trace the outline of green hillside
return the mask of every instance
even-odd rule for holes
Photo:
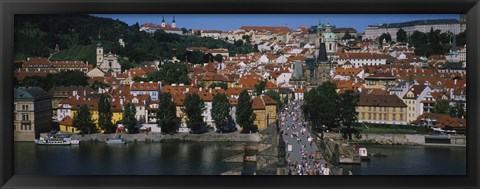
[[[62,50],[59,52],[54,54],[51,58],[51,60],[55,61],[56,60],[61,60],[82,61],[87,62],[90,64],[96,66],[96,45],[92,44],[90,45],[80,45],[71,47],[67,49]],[[114,44],[111,42],[105,42],[104,45],[104,49],[105,53],[109,53],[110,48],[111,50]]]
[[[24,59],[27,57],[49,57],[56,45],[58,44],[61,51],[53,55],[52,60],[76,60],[87,61],[94,64],[96,59],[95,54],[95,50],[99,34],[104,45],[104,53],[112,52],[123,57],[128,57],[129,61],[121,60],[122,67],[131,67],[138,63],[146,61],[170,59],[174,56],[183,61],[187,60],[192,63],[201,63],[209,59],[209,55],[205,55],[199,52],[190,52],[186,51],[187,47],[227,48],[231,54],[245,54],[256,50],[253,46],[240,43],[231,44],[224,41],[194,36],[184,36],[166,33],[162,31],[158,31],[153,34],[139,31],[139,23],[129,26],[122,21],[105,18],[100,18],[87,15],[19,15],[15,17],[15,57],[18,59]],[[126,45],[125,47],[121,47],[117,41],[122,38]]]

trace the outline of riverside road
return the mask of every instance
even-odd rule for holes
[[[301,110],[301,101],[295,101],[290,103],[280,114],[280,123],[284,141],[286,145],[287,162],[289,163],[289,173],[293,175],[329,175],[329,169],[327,168],[324,160],[317,157],[317,152],[319,149],[315,141],[315,137],[311,135],[304,122]]]

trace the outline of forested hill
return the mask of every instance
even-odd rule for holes
[[[146,61],[169,59],[176,55],[181,61],[187,57],[190,62],[199,63],[203,57],[199,56],[198,53],[187,52],[185,49],[192,46],[200,46],[210,48],[227,48],[231,54],[243,53],[247,53],[255,50],[253,46],[240,43],[232,44],[226,42],[222,40],[218,40],[193,36],[185,36],[174,34],[169,34],[162,31],[154,34],[149,34],[145,32],[140,32],[138,23],[130,26],[121,21],[107,18],[101,18],[88,15],[20,15],[15,17],[15,59],[25,59],[28,57],[49,57],[51,53],[54,53],[56,44],[58,44],[60,51],[52,56],[51,60],[76,60],[87,61],[91,64],[95,64],[95,50],[99,33],[106,53],[111,52],[130,59],[129,65]],[[122,38],[126,45],[125,47],[121,47],[117,41]]]

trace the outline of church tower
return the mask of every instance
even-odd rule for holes
[[[336,35],[331,32],[330,24],[325,27],[325,26],[320,23],[319,23],[316,42],[318,43],[315,48],[315,58],[313,78],[313,83],[318,86],[319,85],[326,81],[330,80],[330,72],[332,68],[332,65],[327,56],[327,47],[326,43],[331,42],[331,38],[332,38],[331,34]]]
[[[176,28],[175,16],[173,16],[172,27],[172,28]]]
[[[161,25],[162,28],[166,27],[166,25],[165,21],[164,16],[162,16],[162,20]]]
[[[103,46],[101,40],[100,32],[99,31],[98,41],[96,50],[97,64],[96,64],[98,68],[103,62],[104,55],[103,50]]]

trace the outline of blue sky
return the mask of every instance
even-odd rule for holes
[[[338,27],[353,27],[359,32],[363,32],[367,25],[376,24],[401,22],[425,19],[459,19],[459,14],[355,14],[268,14],[90,14],[94,16],[117,19],[126,22],[129,26],[137,22],[141,25],[145,23],[151,23],[160,24],[163,15],[167,23],[171,23],[173,16],[175,16],[177,27],[184,27],[188,29],[205,29],[228,30],[238,29],[241,26],[247,25],[254,26],[287,26],[290,28],[296,28],[300,26],[309,26],[318,24],[320,18],[323,23],[329,23]]]

